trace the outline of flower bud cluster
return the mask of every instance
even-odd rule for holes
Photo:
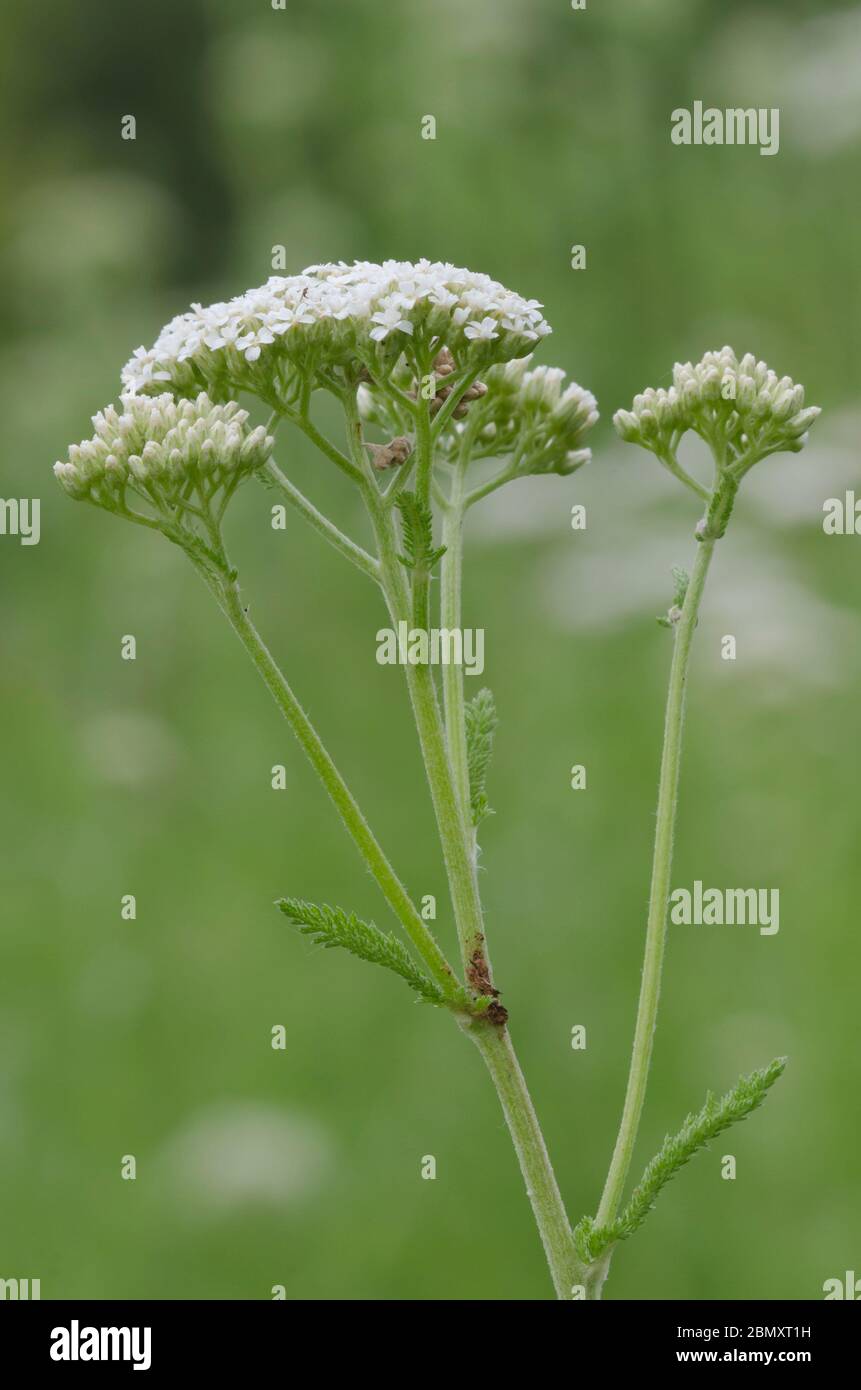
[[[481,410],[481,440],[499,454],[513,454],[517,460],[517,475],[544,473],[570,474],[591,458],[591,451],[583,446],[583,437],[599,418],[595,396],[574,382],[565,385],[565,374],[562,369],[544,366],[530,368],[531,356],[491,368],[485,376],[487,391],[475,409]]]
[[[730,470],[737,461],[741,472],[766,454],[781,451],[799,452],[807,441],[807,430],[820,413],[817,407],[804,407],[804,388],[787,376],[779,378],[765,363],[748,354],[739,361],[731,348],[725,347],[718,352],[709,352],[696,364],[675,364],[671,388],[650,388],[635,397],[631,410],[618,410],[613,419],[618,434],[628,442],[637,443],[660,455],[673,452],[681,434],[692,429],[717,449],[729,445],[733,456],[726,461]]]
[[[122,509],[127,488],[159,507],[171,508],[180,504],[193,491],[207,500],[225,485],[231,485],[265,465],[274,443],[263,427],[248,428],[248,413],[233,402],[213,404],[204,392],[193,400],[176,401],[169,393],[154,397],[130,395],[121,396],[119,409],[111,405],[93,417],[94,437],[69,448],[67,461],[55,463],[54,472],[64,489],[75,500],[88,500],[113,510]]]

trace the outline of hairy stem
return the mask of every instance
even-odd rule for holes
[[[506,1026],[485,1018],[468,1021],[459,1019],[479,1048],[497,1092],[521,1168],[558,1299],[571,1299],[573,1285],[585,1282],[585,1271],[577,1256],[569,1222],[549,1158],[540,1126]],[[473,852],[474,839],[466,813],[469,805],[461,806],[436,689],[429,665],[406,665],[407,684],[440,837],[468,985],[476,992],[475,959],[484,962],[485,979],[489,976],[484,940],[483,917]],[[371,519],[378,551],[381,583],[393,624],[410,617],[414,607],[398,553],[393,515],[368,466],[363,447],[361,424],[351,395],[344,396],[349,447],[355,466],[363,472],[362,492]],[[424,464],[424,487],[429,486],[432,443],[424,436],[419,462]],[[448,613],[460,625],[460,579],[449,602]],[[453,713],[465,748],[463,696]],[[457,553],[462,542],[457,536]]]
[[[476,959],[488,981],[490,973],[475,859],[475,839],[469,815],[469,790],[462,686],[446,685],[448,740],[429,666],[406,666],[407,682],[441,840],[467,982],[476,986]],[[577,1256],[570,1227],[535,1110],[506,1025],[484,1019],[465,1026],[482,1055],[496,1089],[519,1162],[556,1291],[559,1299],[571,1299],[574,1284],[585,1284],[585,1272]],[[383,507],[373,482],[364,490],[378,545],[383,587],[394,623],[409,609],[409,597],[397,557],[391,514]],[[455,483],[446,518],[446,542],[452,549],[442,558],[455,568],[443,569],[443,626],[461,626],[462,497],[464,462],[460,481]]]
[[[441,628],[451,631],[460,630],[462,618],[462,581],[464,494],[464,468],[459,462],[455,469],[449,501],[443,516],[443,543],[447,546],[441,562]],[[475,838],[471,823],[471,804],[464,708],[463,666],[450,662],[443,666],[442,678],[446,734],[455,787],[464,821],[468,829],[473,856]]]
[[[468,979],[474,967],[476,954],[485,960],[483,915],[471,856],[467,846],[465,825],[455,790],[438,698],[429,666],[406,667],[409,691],[436,816],[450,888],[464,967]]]
[[[631,1061],[621,1123],[596,1221],[598,1226],[606,1226],[614,1219],[620,1203],[636,1140],[648,1079],[659,1000],[662,968],[665,945],[688,666],[692,642],[705,583],[714,548],[714,539],[705,539],[699,545],[681,616],[676,627],[667,701],[657,809],[657,818],[643,970]]]
[[[362,463],[349,459],[319,431],[307,415],[296,411],[286,406],[282,406],[279,413],[300,429],[313,444],[343,472],[355,482],[360,481],[363,475]]]
[[[416,495],[421,506],[430,507],[433,479],[433,451],[430,428],[430,421],[427,402],[421,401],[416,414]],[[427,565],[421,565],[412,573],[413,620],[417,628],[428,631],[430,627],[430,574]]]
[[[516,474],[514,467],[510,465],[489,479],[483,484],[478,486],[469,493],[464,500],[464,507],[468,508],[492,493],[514,478]]]
[[[274,461],[270,460],[265,469],[266,474],[293,507],[336,549],[373,580],[379,581],[379,565],[374,558],[342,532],[329,518],[322,514],[286,476]]]
[[[451,387],[449,395],[434,420],[432,433],[434,441],[438,440],[445,431],[464,394],[477,379],[479,374],[479,369],[471,369],[452,382],[449,377],[448,383]]]
[[[656,451],[656,456],[665,468],[702,500],[709,501],[711,497],[710,491],[690,475],[679,463],[674,449],[668,449],[664,451]]]
[[[498,1095],[518,1159],[529,1199],[545,1252],[558,1300],[571,1300],[574,1285],[584,1284],[584,1269],[577,1256],[569,1222],[537,1117],[507,1029],[475,1021],[465,1027],[482,1055]]]
[[[438,696],[430,666],[406,663],[405,670],[408,688],[442,848],[464,966],[468,980],[476,950],[483,958],[483,918],[476,875],[468,846],[467,829],[455,788]],[[373,478],[368,476],[363,485],[363,494],[370,515],[378,550],[382,585],[393,624],[405,621],[410,625],[416,612],[397,553],[397,542],[392,515]],[[349,442],[357,464],[363,459],[360,423],[353,402],[348,399],[346,403]]]

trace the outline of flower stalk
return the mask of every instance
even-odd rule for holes
[[[655,839],[643,969],[630,1068],[620,1127],[596,1220],[599,1226],[610,1225],[618,1210],[632,1159],[648,1081],[658,1011],[666,936],[686,695],[691,648],[707,576],[716,541],[711,538],[699,544],[696,559],[680,617],[675,627],[666,709],[658,795]]]
[[[465,476],[469,458],[458,457],[453,468],[449,495],[443,513],[442,540],[445,550],[441,563],[441,627],[449,631],[462,630],[463,536],[465,508]],[[476,854],[476,840],[470,812],[470,784],[465,719],[464,680],[462,666],[451,663],[443,667],[442,678],[446,734],[454,781],[473,862]]]
[[[431,666],[407,662],[405,672],[409,695],[442,848],[466,979],[476,970],[476,951],[479,955],[479,966],[485,960],[483,918],[476,876],[467,844],[466,827],[455,787],[440,705]],[[378,491],[366,483],[363,492],[377,542],[382,586],[391,620],[396,630],[401,621],[427,628],[427,601],[424,578],[417,599],[415,588],[410,592],[398,554],[392,514],[383,505]],[[351,435],[357,422],[349,420],[348,430]]]
[[[666,707],[644,959],[631,1059],[620,1125],[596,1218],[586,1218],[580,1227],[581,1251],[587,1261],[586,1279],[587,1299],[600,1299],[616,1241],[608,1236],[598,1257],[589,1260],[595,1230],[611,1232],[620,1207],[634,1151],[648,1083],[658,1013],[666,938],[687,684],[692,642],[716,542],[725,535],[742,478],[756,462],[783,448],[796,452],[806,442],[806,430],[819,413],[817,408],[804,408],[804,391],[787,377],[781,378],[749,354],[740,361],[727,346],[718,353],[709,353],[697,364],[675,364],[672,388],[647,391],[635,397],[632,410],[619,410],[613,420],[618,433],[625,440],[648,449],[681,482],[706,501],[706,511],[696,529],[697,553],[690,579],[683,575],[684,599],[661,623],[673,629],[673,649]],[[682,468],[676,457],[681,438],[688,429],[697,433],[709,446],[715,463],[712,490],[705,489]]]

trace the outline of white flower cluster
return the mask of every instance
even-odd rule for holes
[[[632,410],[619,410],[613,418],[616,430],[625,441],[640,444],[658,454],[673,450],[680,434],[690,428],[712,444],[728,441],[739,457],[750,461],[778,450],[799,452],[806,442],[807,431],[820,412],[818,407],[804,408],[804,388],[786,376],[779,378],[765,363],[748,354],[739,361],[729,346],[717,352],[709,352],[696,364],[675,364],[671,388],[648,389],[634,398]]]
[[[248,429],[248,413],[233,402],[214,405],[203,392],[193,400],[176,401],[169,393],[155,397],[122,395],[119,410],[112,405],[93,417],[94,438],[70,447],[67,461],[55,463],[54,473],[71,498],[91,501],[115,510],[122,505],[127,487],[156,505],[170,508],[186,497],[190,486],[207,499],[226,483],[232,483],[260,468],[268,459],[274,443],[263,427]]]
[[[203,307],[198,304],[166,325],[151,349],[138,348],[121,375],[126,388],[137,393],[169,389],[183,396],[204,388],[221,399],[241,388],[268,386],[271,397],[293,372],[304,376],[343,365],[391,363],[414,344],[449,349],[461,368],[509,360],[528,351],[533,344],[551,331],[536,300],[525,300],[486,275],[423,259],[416,263],[398,261],[341,263],[313,266],[293,277],[271,277],[266,284],[228,302]]]
[[[565,373],[562,369],[545,366],[530,367],[531,357],[524,357],[492,368],[484,378],[488,390],[473,409],[481,410],[481,438],[492,445],[494,452],[516,455],[519,474],[556,472],[565,476],[591,459],[591,451],[583,446],[583,436],[599,419],[596,397],[573,381],[565,386]]]

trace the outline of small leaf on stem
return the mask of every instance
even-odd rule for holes
[[[364,960],[381,965],[402,977],[419,996],[437,1006],[445,1002],[441,989],[417,968],[404,945],[393,934],[385,934],[372,923],[366,923],[353,914],[327,904],[318,905],[294,898],[279,900],[276,905],[302,933],[326,949],[339,947]]]
[[[647,1166],[624,1211],[609,1226],[597,1227],[592,1217],[584,1217],[575,1229],[574,1235],[580,1257],[589,1262],[594,1261],[611,1245],[632,1235],[642,1224],[653,1207],[660,1191],[695,1154],[731,1125],[744,1119],[762,1104],[770,1088],[784,1071],[787,1059],[778,1057],[766,1067],[743,1077],[719,1102],[710,1092],[702,1109],[696,1114],[688,1116],[679,1132],[666,1138],[660,1150]]]

